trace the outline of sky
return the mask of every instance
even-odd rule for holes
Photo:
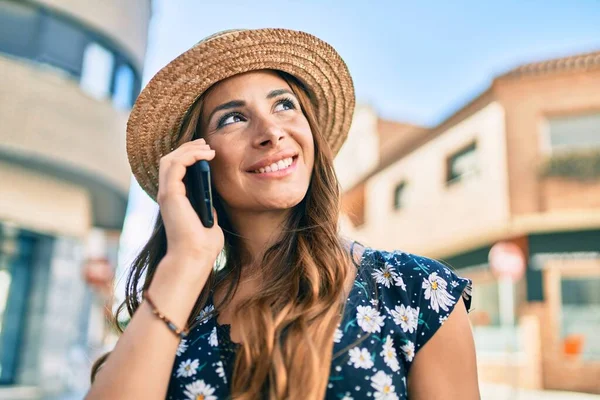
[[[205,37],[224,29],[277,27],[306,31],[326,41],[336,49],[346,62],[354,81],[358,103],[368,104],[383,118],[429,126],[436,125],[487,88],[494,77],[520,64],[600,49],[600,0],[538,0],[466,1],[462,0],[406,1],[261,0],[232,1],[214,0],[154,0],[143,80],[144,84],[167,63]],[[155,217],[156,206],[133,182],[130,203],[122,241],[122,262],[127,263],[148,236],[148,227]]]
[[[267,0],[226,1],[194,0],[155,0],[150,31],[144,82],[175,57],[203,38],[221,30],[236,28],[280,27],[306,31],[330,43],[344,58],[354,79],[358,101],[372,105],[382,117],[427,125],[436,124],[488,86],[493,77],[524,62],[600,49],[600,0],[582,0],[422,1],[397,1]]]

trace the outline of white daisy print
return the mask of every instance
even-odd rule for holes
[[[227,382],[227,381],[225,373],[224,366],[222,361],[218,361],[216,364],[216,370],[215,370],[219,377],[223,378],[226,384]]]
[[[213,311],[214,311],[214,305],[208,305],[202,310],[200,312],[196,320],[201,321],[201,325],[202,324],[206,323],[209,319],[205,318]]]
[[[388,288],[389,288],[393,282],[393,278],[397,275],[394,268],[391,265],[387,264],[382,268],[376,269],[371,275],[376,279],[377,283],[381,284]]]
[[[205,383],[204,380],[197,380],[185,386],[184,394],[186,395],[188,400],[196,400],[200,399],[205,400],[217,400],[217,397],[213,395],[216,389],[210,386],[210,385]]]
[[[354,398],[348,395],[346,395],[340,400],[354,400]]]
[[[454,289],[455,288],[460,284],[456,281],[454,279],[451,283],[451,285]]]
[[[183,361],[181,362],[178,368],[176,377],[190,377],[196,374],[197,373],[197,369],[199,365],[199,360],[197,359],[193,360],[187,359],[189,360]]]
[[[372,299],[370,300],[370,304],[371,304],[376,307],[378,306],[379,302],[379,300],[377,299]]]
[[[382,371],[378,371],[375,375],[371,377],[371,385],[376,391],[373,395],[374,399],[385,400],[397,400],[399,399],[395,391],[395,387],[393,384],[391,376],[386,374]]]
[[[214,347],[218,346],[217,329],[218,328],[214,327],[209,337],[209,344]]]
[[[400,286],[406,291],[406,288],[402,279],[396,271],[394,267],[388,264],[386,264],[383,268],[375,269],[372,275],[376,280],[376,282],[383,285],[387,288],[390,288],[391,285]]]
[[[403,346],[401,346],[401,349],[404,354],[405,358],[408,362],[412,362],[414,358],[415,354],[415,346],[413,342],[409,341],[408,342],[408,343]]]
[[[444,315],[439,317],[439,321],[440,325],[444,325],[442,324],[448,319],[448,315]]]
[[[385,316],[380,315],[379,311],[369,306],[357,306],[357,323],[364,331],[369,333],[380,332],[382,327],[384,323]]]
[[[447,282],[442,278],[438,276],[437,272],[433,272],[428,278],[423,280],[422,288],[426,290],[424,296],[426,300],[430,300],[431,308],[439,313],[440,308],[445,311],[449,310],[449,306],[453,305],[455,298],[446,291],[447,286]]]
[[[374,364],[368,349],[364,348],[355,347],[349,351],[350,358],[350,362],[354,365],[355,368],[362,368],[367,369],[373,367]]]
[[[403,331],[413,333],[417,328],[418,322],[419,308],[413,308],[402,304],[399,306],[395,306],[394,310],[388,310],[392,316],[395,323],[400,326]]]
[[[406,286],[404,282],[402,277],[401,276],[397,276],[395,277],[394,278],[395,286],[399,286],[400,287],[405,291],[406,291]]]
[[[343,336],[343,333],[341,329],[337,328],[336,329],[334,335],[334,342],[336,343],[340,343]]]
[[[384,362],[395,372],[399,370],[400,368],[398,360],[396,351],[393,345],[393,340],[390,335],[387,335],[384,343],[382,352],[379,354],[384,358]]]
[[[186,339],[182,339],[179,344],[177,349],[176,354],[177,356],[181,356],[187,349],[188,348],[187,341]]]

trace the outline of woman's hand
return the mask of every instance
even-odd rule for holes
[[[206,271],[196,271],[199,265],[211,267],[224,245],[224,238],[223,233],[217,222],[216,212],[212,209],[216,223],[210,228],[205,228],[186,195],[186,188],[183,180],[188,167],[200,160],[212,160],[215,156],[215,152],[202,138],[184,144],[161,158],[159,169],[159,186],[157,198],[167,237],[167,256],[172,259],[183,260],[191,260],[195,262],[181,262],[182,268],[190,269],[190,265],[195,266],[192,271],[182,271],[186,277],[194,278],[198,272],[202,277],[207,276]]]

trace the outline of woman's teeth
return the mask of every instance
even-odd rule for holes
[[[255,173],[262,173],[273,172],[287,168],[293,163],[293,159],[294,158],[291,157],[284,159],[270,165],[266,167],[253,171]]]

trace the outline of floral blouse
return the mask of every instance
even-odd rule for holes
[[[407,376],[416,354],[443,324],[461,297],[469,311],[471,296],[471,281],[458,276],[449,268],[437,261],[399,251],[389,252],[366,248],[363,253],[353,287],[348,297],[342,320],[335,333],[332,364],[325,398],[329,400],[375,399],[382,400],[407,399]],[[215,400],[229,398],[229,388],[237,344],[230,341],[228,325],[217,325],[216,316],[205,318],[214,308],[210,301],[198,318],[201,322],[178,346],[167,395],[168,400],[193,399]]]

